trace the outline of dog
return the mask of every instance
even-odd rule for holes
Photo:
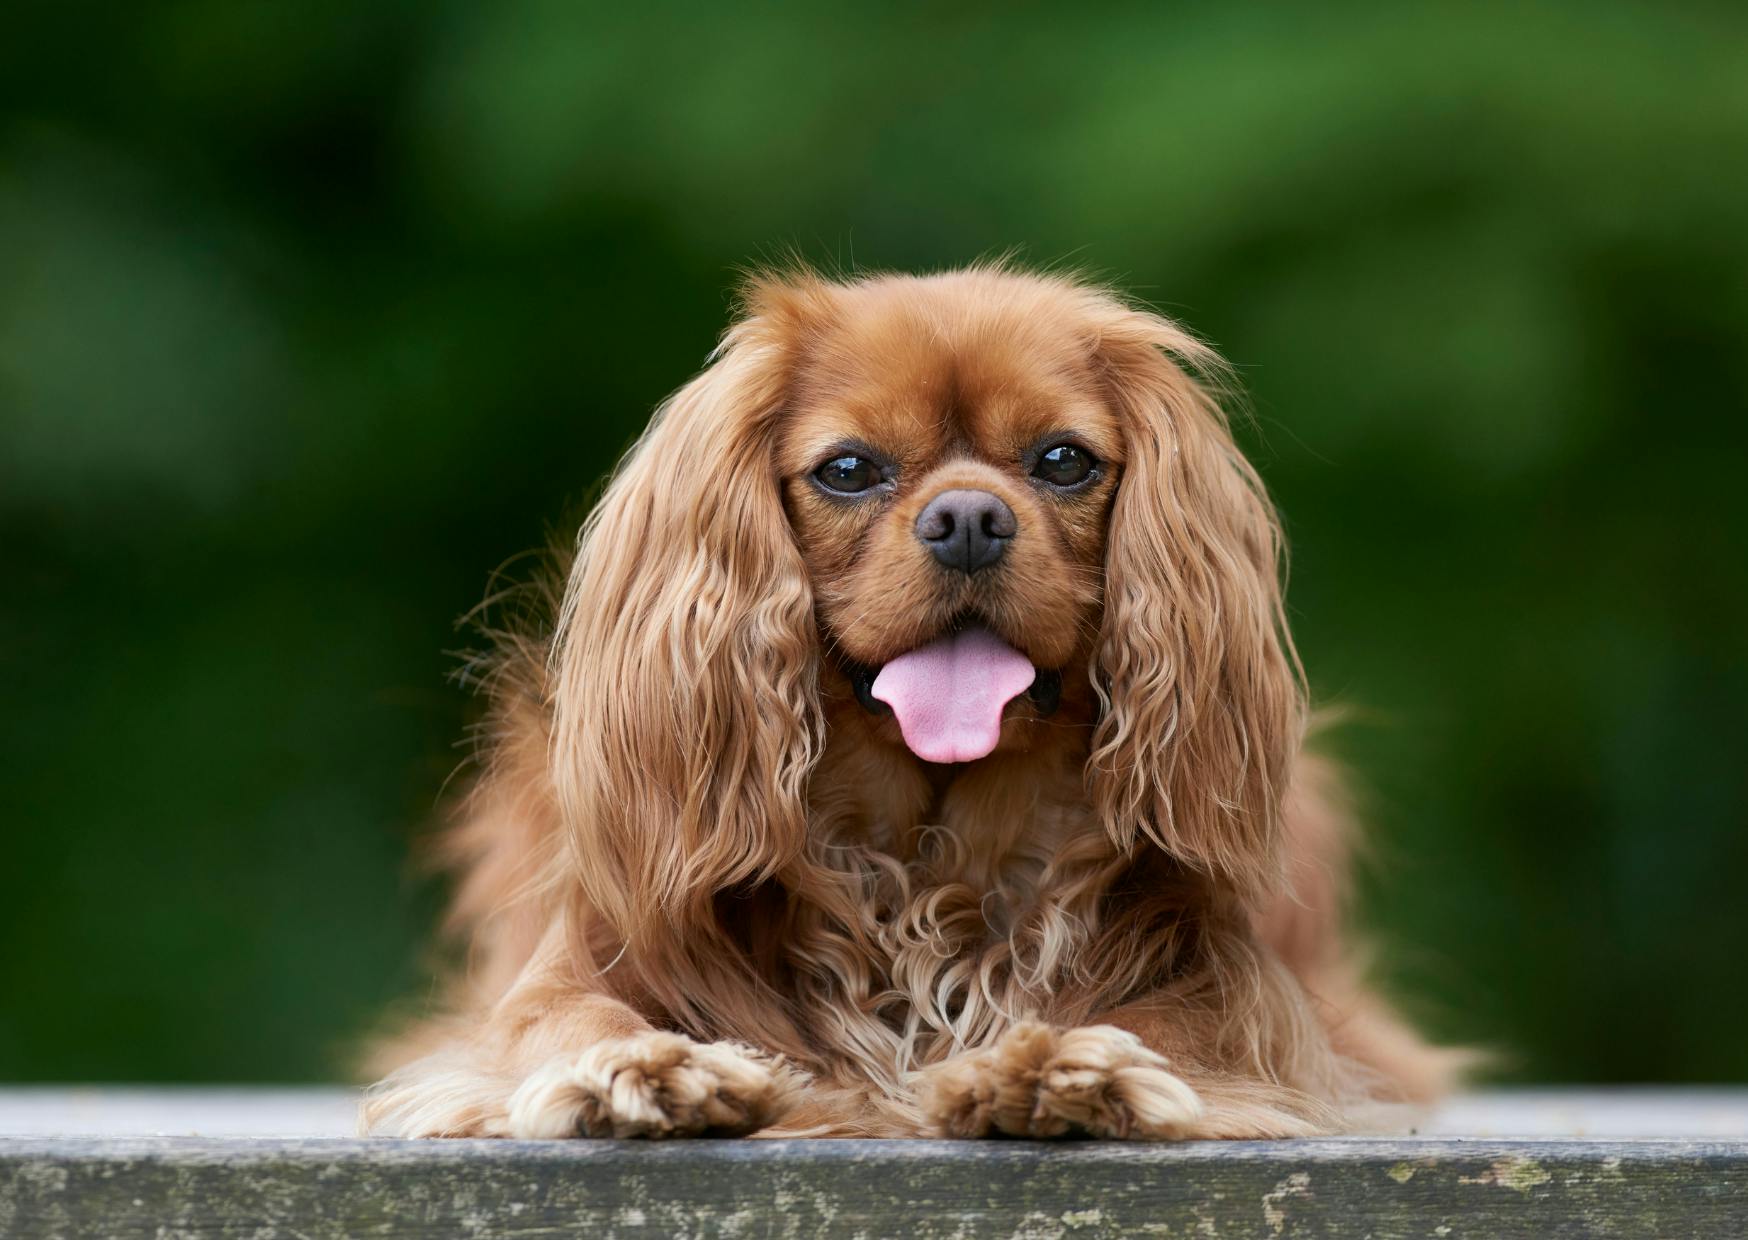
[[[585,523],[546,620],[503,635],[491,670],[483,768],[442,847],[459,878],[451,923],[470,951],[444,1012],[395,1038],[362,1113],[365,1131],[391,1136],[630,1137],[749,1134],[1154,1139],[1288,1137],[1336,1131],[1365,1103],[1435,1098],[1451,1084],[1461,1057],[1427,1043],[1366,986],[1342,921],[1350,829],[1338,774],[1307,747],[1307,691],[1283,615],[1281,529],[1259,477],[1235,445],[1221,401],[1231,385],[1218,355],[1180,326],[1082,279],[991,264],[942,274],[829,279],[804,269],[754,276],[709,366],[661,407]]]

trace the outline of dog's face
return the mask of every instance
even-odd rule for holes
[[[625,928],[642,924],[639,898],[706,919],[712,893],[768,879],[808,846],[815,775],[829,766],[851,801],[894,773],[884,757],[905,751],[944,770],[1007,749],[1026,758],[987,767],[1023,790],[1035,756],[1079,761],[1085,814],[1124,848],[1144,836],[1186,864],[1253,891],[1272,881],[1278,809],[1304,706],[1281,616],[1275,517],[1205,383],[1219,358],[1177,326],[1078,280],[985,267],[939,276],[825,280],[806,274],[757,278],[710,366],[669,400],[589,520],[569,579],[548,682],[557,801],[591,853],[591,898]]]
[[[869,713],[897,713],[903,738],[918,755],[932,761],[974,760],[1002,741],[1000,721],[1049,715],[1058,708],[1065,673],[1072,691],[1083,675],[1100,622],[1108,522],[1126,451],[1122,425],[1102,389],[1089,332],[1040,290],[1030,299],[967,297],[961,286],[922,282],[834,291],[829,304],[815,306],[797,360],[776,453],[785,507],[810,578],[829,668],[842,672]]]

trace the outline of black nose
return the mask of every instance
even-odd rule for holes
[[[940,493],[923,509],[915,524],[916,535],[943,566],[970,574],[998,562],[1017,529],[1017,521],[1010,507],[994,494],[983,490],[955,489]]]

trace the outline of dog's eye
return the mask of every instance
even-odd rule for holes
[[[822,485],[832,491],[847,494],[854,494],[866,491],[881,480],[879,468],[869,460],[855,456],[843,456],[832,460],[819,467],[815,472],[815,476]]]
[[[1059,444],[1043,452],[1032,472],[1034,476],[1054,486],[1064,488],[1075,486],[1088,478],[1096,465],[1094,458],[1086,451],[1072,444]]]

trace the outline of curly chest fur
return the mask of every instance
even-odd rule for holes
[[[1017,1022],[1044,1015],[1087,982],[1085,946],[1097,935],[1110,878],[1124,863],[1086,804],[1081,772],[1067,746],[1049,745],[955,774],[858,747],[829,755],[814,779],[810,807],[815,836],[810,881],[789,891],[796,930],[785,951],[804,1008],[831,1013],[834,1047],[875,1079],[938,1060],[964,1047],[983,1044]],[[858,1017],[845,1020],[845,996]]]

